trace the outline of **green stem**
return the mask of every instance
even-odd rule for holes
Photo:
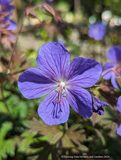
[[[105,74],[101,76],[97,83],[98,84],[99,84],[101,80],[102,80],[105,75],[111,71],[113,71],[112,67],[111,69],[108,70]]]
[[[3,84],[1,82],[1,91],[2,99],[5,105],[6,109],[7,110],[9,114],[11,119],[13,120],[13,117],[10,111],[5,99],[3,92]]]

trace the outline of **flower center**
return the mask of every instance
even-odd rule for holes
[[[117,67],[113,69],[114,72],[116,76],[121,76],[121,67]]]
[[[63,82],[60,82],[60,86],[65,87],[66,83],[65,85],[65,82],[61,81]]]
[[[62,103],[61,98],[62,100],[62,96],[65,92],[65,89],[66,83],[62,81],[61,80],[59,87],[58,95],[56,99],[56,102],[61,104]]]

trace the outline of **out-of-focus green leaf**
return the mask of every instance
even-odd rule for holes
[[[48,140],[49,143],[52,144],[56,144],[63,135],[63,132],[61,131],[55,134],[50,138]]]
[[[79,149],[79,150],[87,152],[88,150],[88,149],[85,145],[81,144],[78,145],[80,146],[76,148]]]
[[[52,134],[50,135],[45,135],[41,137],[37,138],[41,141],[45,141],[51,138],[53,135]]]
[[[67,12],[69,8],[69,3],[68,3],[65,1],[60,1],[57,6],[58,9],[62,12]]]
[[[75,130],[79,128],[80,125],[78,125],[80,124],[74,125],[70,127],[67,131],[68,138],[69,136],[71,140],[78,145],[80,140],[82,143],[85,139],[86,141],[86,137],[83,129],[80,129],[76,131]]]
[[[116,131],[118,127],[117,123],[113,122],[111,128],[112,133],[115,134]]]
[[[68,132],[74,131],[79,128],[80,124],[75,124],[77,125],[73,125],[69,128]],[[84,130],[83,129],[83,131],[84,131]]]
[[[7,115],[8,112],[6,108],[5,107],[4,103],[2,102],[0,102],[0,113],[6,113]]]
[[[95,131],[97,134],[97,135],[101,140],[103,145],[106,145],[106,142],[104,136],[102,134],[99,130],[95,129]]]
[[[12,123],[10,122],[6,122],[4,123],[3,123],[1,128],[0,129],[0,142],[3,140],[8,132],[9,131],[12,129]]]
[[[5,139],[5,138],[7,134],[12,128],[13,126],[11,122],[4,122],[1,127],[0,130],[0,160],[3,158],[7,158],[7,155],[13,156],[15,152],[15,143],[16,145],[15,141],[14,141],[11,139]]]

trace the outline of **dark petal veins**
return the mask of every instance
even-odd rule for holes
[[[62,102],[61,103],[57,103],[56,100],[57,96],[58,98],[58,93],[54,91],[53,92],[46,96],[44,100],[41,103],[38,109],[38,113],[39,115],[46,124],[51,125],[55,125],[59,124],[64,123],[68,120],[69,116],[69,105],[67,100],[64,96],[62,99]]]
[[[19,76],[18,83],[18,85],[19,89],[23,96],[29,99],[32,99],[42,97],[44,95],[45,95],[55,89],[54,84],[54,82],[50,79],[49,78],[44,76],[41,71],[40,69],[34,68],[30,68],[26,70]]]
[[[36,62],[39,68],[43,71],[45,75],[48,75],[52,79],[56,80],[60,79],[65,75],[68,65],[70,58],[70,56],[68,52],[65,48],[64,46],[63,46],[59,43],[54,42],[50,42],[44,45],[40,48],[38,58],[37,56]]]
[[[99,79],[101,75],[102,69],[101,65],[96,61],[92,59],[87,59],[80,57],[76,57],[78,58],[74,58],[71,63],[68,69],[67,75],[67,79],[69,83],[74,84],[74,85],[77,84],[81,87],[86,88],[93,86]]]
[[[54,105],[53,114],[53,118],[58,118],[56,119],[60,118],[60,115],[62,111],[61,107],[61,103],[58,103],[57,102],[53,103]]]
[[[92,111],[92,98],[89,92],[86,90],[82,88],[75,86],[73,86],[70,91],[69,88],[67,92],[68,93],[66,93],[69,104],[70,104],[74,111],[81,115],[81,116],[85,118],[89,118],[91,117],[93,112]]]

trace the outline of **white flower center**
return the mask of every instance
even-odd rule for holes
[[[62,81],[61,83],[60,81],[60,86],[62,86],[62,88],[65,87],[66,83]]]

